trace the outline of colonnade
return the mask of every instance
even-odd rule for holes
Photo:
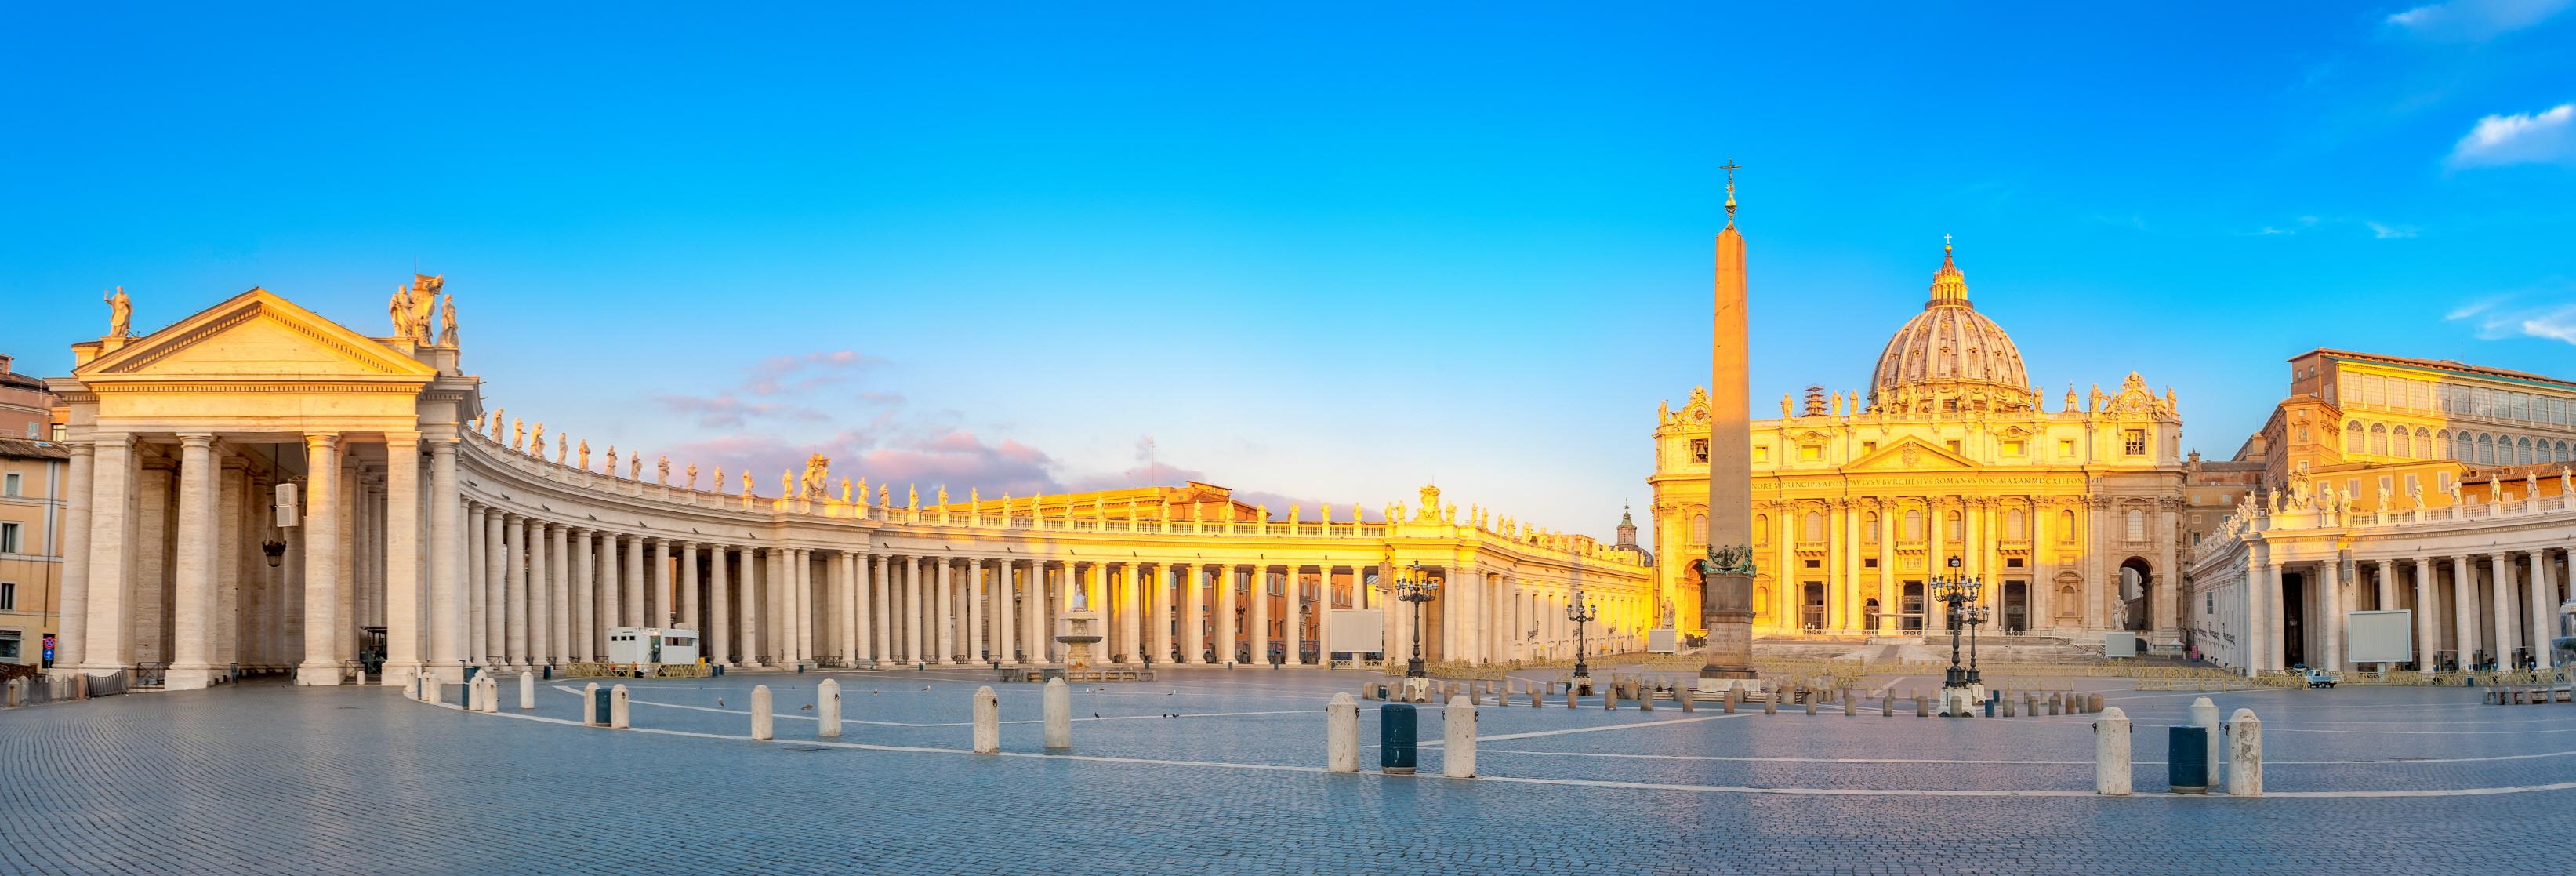
[[[2205,629],[2210,648],[2228,665],[2275,672],[2296,665],[2349,671],[2367,665],[2352,659],[2345,619],[2351,611],[2409,610],[2415,668],[2422,670],[2531,666],[2546,669],[2556,664],[2550,641],[2563,633],[2561,607],[2569,598],[2569,551],[2563,548],[2543,547],[2426,555],[2352,556],[2316,561],[2268,559],[2261,550],[2248,553],[2240,576],[2216,585],[2227,601],[2209,601],[2220,612]]]

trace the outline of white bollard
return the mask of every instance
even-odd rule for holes
[[[818,685],[816,708],[818,725],[817,738],[835,738],[842,735],[841,720],[841,709],[842,703],[839,683],[834,679],[827,678]]]
[[[1477,711],[1466,696],[1453,696],[1444,710],[1444,727],[1443,776],[1450,778],[1473,778],[1475,774],[1475,756]]]
[[[2263,791],[2261,724],[2250,709],[2240,708],[2233,713],[2228,722],[2228,734],[2230,741],[2230,760],[2227,772],[2227,789],[2230,796],[2259,797]]]
[[[1051,679],[1045,684],[1042,695],[1044,732],[1044,747],[1051,750],[1069,749],[1071,745],[1070,721],[1071,717],[1070,692],[1063,679],[1059,677]]]
[[[533,710],[536,706],[536,696],[535,677],[534,673],[523,671],[519,678],[519,710]]]
[[[611,690],[609,725],[612,729],[624,729],[629,727],[631,714],[630,693],[626,685],[621,683],[614,686]]]
[[[774,738],[773,694],[766,685],[756,685],[751,694],[749,707],[750,715],[750,738],[757,740],[769,740]]]
[[[2095,722],[2097,773],[2096,777],[2097,793],[2105,795],[2128,795],[2132,792],[2131,723],[2120,708],[2112,707],[2100,713]]]
[[[974,754],[996,754],[999,750],[999,717],[998,696],[991,686],[980,686],[974,695],[972,744]]]
[[[1359,769],[1358,705],[1345,693],[1335,695],[1328,705],[1328,772],[1353,773]]]
[[[601,686],[596,682],[589,682],[585,687],[582,694],[582,708],[583,724],[588,725],[597,725],[605,723],[605,716],[598,714],[596,693]]]
[[[2208,772],[2206,777],[2209,787],[2214,789],[2223,787],[2221,766],[2224,756],[2223,732],[2220,725],[2218,709],[2210,698],[2204,696],[2194,699],[2188,710],[2190,725],[2204,728],[2206,745],[2205,761]]]
[[[498,696],[497,679],[489,676],[485,676],[478,679],[481,683],[480,702],[480,711],[487,713],[498,713]]]

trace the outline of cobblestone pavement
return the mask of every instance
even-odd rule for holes
[[[1425,747],[1419,778],[1363,774],[1322,774],[1322,702],[1364,676],[1250,671],[1183,672],[1162,683],[1077,687],[1073,754],[1040,752],[1037,687],[1000,684],[1005,757],[967,755],[969,698],[983,673],[952,671],[737,676],[633,683],[635,733],[579,727],[578,680],[540,683],[537,710],[519,712],[515,679],[504,684],[501,716],[411,702],[391,690],[250,684],[206,691],[134,695],[0,712],[0,873],[854,872],[947,873],[1453,872],[2104,873],[2225,867],[2234,872],[2569,872],[2576,854],[2576,705],[2482,707],[2473,689],[2370,688],[2213,694],[2225,712],[2249,706],[2266,720],[2266,800],[2164,796],[2164,730],[2197,694],[2127,691],[2108,679],[2079,679],[2137,720],[2137,798],[2093,796],[2089,717],[1952,720],[1862,715],[1698,711],[1486,706],[1479,715],[1479,780],[1438,779],[1439,747]],[[815,740],[814,684],[826,676],[844,684],[845,735]],[[752,684],[774,689],[778,741],[744,740]],[[1441,739],[1439,710],[1423,709],[1420,738]],[[1363,704],[1363,740],[1376,741],[1376,703]]]

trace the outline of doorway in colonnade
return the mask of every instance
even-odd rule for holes
[[[1802,584],[1800,603],[1801,610],[1800,619],[1802,631],[1812,633],[1825,628],[1827,615],[1826,608],[1825,585],[1821,582],[1811,581]]]
[[[2120,615],[2114,624],[2115,628],[2134,631],[2149,631],[2153,626],[2152,595],[2154,578],[2151,567],[2144,558],[2132,557],[2123,562],[2118,571],[2118,607]]]
[[[2002,608],[2000,621],[2004,631],[2012,633],[2019,633],[2029,630],[2029,585],[2023,581],[2006,581],[2002,588]]]
[[[2284,571],[2282,575],[2282,596],[2279,602],[2283,616],[2281,620],[2281,644],[2284,666],[2301,667],[2306,665],[2305,614],[2304,594],[2306,587],[2305,572]]]

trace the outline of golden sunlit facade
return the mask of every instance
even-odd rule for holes
[[[1784,396],[1780,418],[1751,423],[1755,633],[1768,639],[1912,636],[1942,629],[1943,606],[1926,598],[1935,575],[1978,576],[1997,632],[2093,639],[2108,630],[2136,630],[2154,647],[2178,646],[2177,592],[2184,472],[2174,394],[2154,395],[2134,372],[2111,394],[2096,387],[2081,401],[2070,385],[2058,410],[2047,410],[2008,334],[1969,303],[1964,277],[1946,248],[1926,305],[1897,331],[1873,368],[1867,393],[1810,389],[1803,403]],[[1686,621],[1697,616],[1697,579],[1687,562],[1705,551],[1710,405],[1696,388],[1682,406],[1659,409],[1652,478],[1658,594]]]

